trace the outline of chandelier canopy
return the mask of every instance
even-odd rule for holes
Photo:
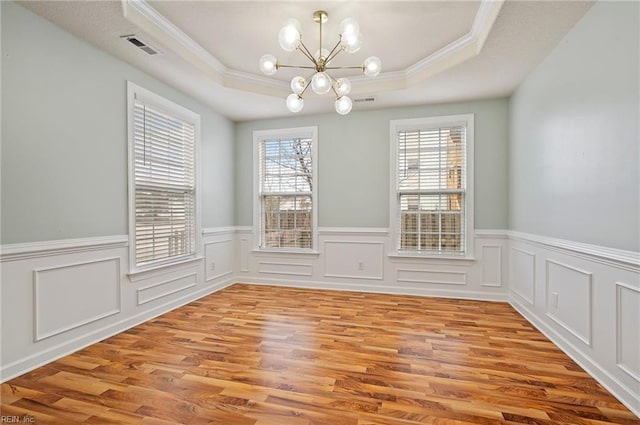
[[[351,89],[351,82],[346,78],[334,78],[326,71],[342,69],[360,69],[366,76],[375,77],[381,72],[381,62],[378,57],[370,56],[360,66],[329,66],[330,62],[341,52],[354,53],[360,50],[361,44],[359,25],[354,19],[346,18],[340,24],[339,40],[331,50],[323,48],[323,25],[328,19],[327,12],[320,10],[313,13],[313,20],[319,24],[319,50],[313,55],[303,42],[299,22],[295,19],[289,19],[279,33],[279,43],[283,50],[290,52],[298,50],[310,61],[312,65],[303,66],[287,65],[279,63],[274,55],[266,54],[260,60],[260,69],[267,75],[273,75],[280,68],[295,68],[312,70],[312,75],[306,79],[301,76],[294,77],[291,81],[292,94],[287,97],[286,102],[287,108],[294,113],[302,110],[304,105],[303,95],[310,86],[314,92],[320,95],[333,91],[336,98],[334,105],[336,112],[343,115],[348,114],[352,108],[352,101],[347,95]]]

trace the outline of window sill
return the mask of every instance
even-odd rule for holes
[[[275,249],[253,249],[251,252],[258,255],[262,254],[269,255],[278,255],[278,254],[282,255],[307,256],[319,256],[321,252],[314,250],[307,250],[303,251],[282,249],[283,250]]]
[[[155,276],[179,269],[190,267],[196,262],[200,262],[203,258],[202,256],[198,256],[194,257],[188,258],[182,260],[154,265],[144,269],[131,270],[127,275],[132,282],[143,280]]]
[[[439,261],[447,263],[465,263],[472,264],[476,262],[476,258],[472,256],[447,256],[443,255],[423,254],[399,253],[392,253],[388,255],[389,259],[394,260],[423,260],[432,261],[436,262]]]

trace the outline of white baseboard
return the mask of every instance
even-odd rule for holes
[[[508,302],[507,296],[502,294],[490,294],[479,292],[464,290],[459,291],[449,290],[422,288],[405,287],[397,285],[393,286],[389,285],[369,285],[358,283],[290,280],[279,278],[274,278],[236,277],[237,283],[274,286],[291,287],[295,288],[340,291],[348,291],[370,293],[417,296],[443,298],[461,299],[485,301]]]
[[[636,393],[609,373],[580,350],[551,327],[541,320],[526,306],[512,298],[509,301],[511,306],[566,354],[632,411],[636,416],[640,417],[640,395]]]

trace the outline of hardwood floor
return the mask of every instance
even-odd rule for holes
[[[10,381],[2,385],[2,415],[31,419],[38,424],[109,424],[122,423],[158,424],[347,425],[476,424],[640,424],[637,418],[507,304],[487,302],[298,289],[237,284]]]

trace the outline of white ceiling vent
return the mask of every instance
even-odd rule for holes
[[[124,39],[136,47],[140,49],[149,55],[153,55],[162,54],[159,50],[155,48],[150,46],[146,41],[144,41],[138,36],[134,34],[126,35],[120,37]]]
[[[376,101],[376,98],[372,96],[367,97],[357,98],[352,101],[355,103],[371,103]]]

